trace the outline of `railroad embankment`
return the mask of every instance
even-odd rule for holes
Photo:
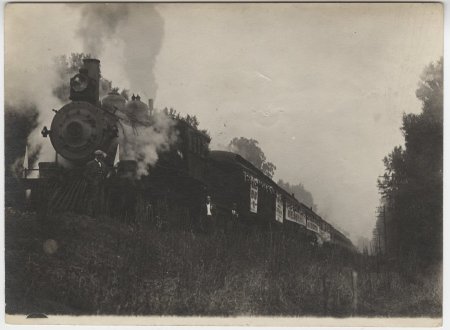
[[[224,232],[194,232],[186,230],[165,230],[149,225],[128,224],[109,218],[94,219],[86,216],[64,214],[48,218],[44,225],[37,222],[35,214],[7,208],[5,216],[6,310],[7,314],[27,314],[34,313],[57,314],[172,315],[225,315],[334,316],[343,317],[352,315],[371,316],[441,316],[442,283],[440,272],[436,271],[436,276],[413,276],[406,279],[397,273],[384,271],[369,258],[324,246],[320,248],[294,239],[281,233],[235,230]],[[356,287],[354,280],[353,272],[357,272]]]

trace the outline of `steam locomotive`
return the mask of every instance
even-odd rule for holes
[[[209,149],[210,137],[183,118],[177,117],[170,118],[172,131],[176,137],[166,148],[158,149],[157,161],[146,169],[144,175],[139,174],[139,161],[144,155],[137,153],[134,158],[126,157],[120,142],[128,132],[127,140],[139,139],[140,132],[155,128],[158,112],[154,110],[152,99],[147,105],[137,96],[128,101],[114,90],[101,100],[99,96],[100,70],[100,61],[96,59],[85,59],[83,66],[70,81],[70,101],[55,113],[50,128],[43,127],[42,136],[50,139],[56,153],[55,162],[39,162],[38,178],[23,178],[26,188],[32,191],[31,201],[42,216],[63,211],[85,212],[88,197],[87,185],[83,178],[83,171],[87,162],[92,159],[95,150],[100,149],[106,153],[105,162],[113,169],[112,174],[105,182],[105,193],[101,200],[101,213],[119,217],[126,221],[153,222],[159,226],[196,226],[205,213],[206,196],[210,196],[215,210],[214,216],[220,226],[233,222],[250,227],[260,227],[270,230],[281,230],[298,233],[318,244],[334,244],[353,249],[351,241],[309,208],[283,189],[249,162],[237,154],[223,151],[213,151]]]

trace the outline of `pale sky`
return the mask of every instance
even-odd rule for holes
[[[151,90],[131,90],[149,97],[155,97],[156,108],[173,107],[183,113],[195,114],[200,120],[200,126],[211,132],[213,149],[227,144],[234,137],[242,136],[258,140],[267,158],[277,166],[275,178],[295,183],[301,182],[312,194],[320,215],[349,233],[354,240],[361,235],[369,238],[375,221],[375,209],[379,201],[376,180],[383,172],[382,158],[403,141],[400,129],[403,112],[419,113],[421,105],[414,95],[420,75],[426,65],[439,59],[443,52],[443,12],[440,4],[345,4],[127,4],[128,20],[121,20],[113,32],[98,36],[104,45],[97,55],[102,62],[102,74],[116,85],[127,88],[143,85],[140,70],[152,77],[158,87]],[[87,51],[79,32],[82,8],[90,5],[39,4],[7,5],[6,14],[5,99],[15,101],[21,98],[17,91],[30,95],[45,89],[45,81],[36,89],[37,80],[28,78],[31,73],[36,77],[43,73],[51,82],[51,58],[56,55]],[[49,108],[54,99],[40,96],[36,98],[40,106]],[[151,58],[144,58],[150,52],[154,53]]]

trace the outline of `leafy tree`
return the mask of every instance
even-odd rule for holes
[[[23,186],[17,179],[12,179],[23,176],[23,164],[28,136],[37,126],[38,112],[36,106],[27,104],[13,105],[5,101],[4,114],[4,177],[5,175],[4,186],[5,192],[4,196],[5,206],[22,206],[25,198],[23,192]],[[29,165],[32,166],[36,162],[38,154],[40,150],[38,147],[33,150],[29,149],[28,152]]]
[[[387,235],[392,249],[398,259],[406,263],[426,266],[442,261],[443,172],[443,89],[442,58],[437,63],[433,63],[426,67],[421,77],[416,95],[422,102],[422,112],[418,114],[403,114],[402,132],[405,138],[405,148],[397,147],[384,159],[385,171],[383,176],[378,182],[378,187],[389,212],[388,217],[390,221],[390,231]]]
[[[120,95],[126,99],[128,102],[130,98],[130,95],[129,97],[130,91],[127,89],[122,89],[122,92],[121,90]],[[117,92],[119,89],[120,88],[117,88]]]
[[[5,144],[5,176],[12,176],[16,175],[14,165],[21,165],[25,154],[25,148],[27,144],[27,139],[29,135],[37,126],[38,111],[35,105],[26,105],[16,106],[6,103],[5,106],[4,118],[5,122],[4,138]],[[29,154],[30,164],[33,164],[36,159],[39,150],[35,150],[34,154]],[[17,163],[19,160],[20,164]]]
[[[398,188],[406,181],[405,164],[405,152],[402,146],[396,146],[392,152],[387,156],[383,160],[385,168],[385,172],[382,177],[382,179],[378,179],[378,187],[383,197],[391,197]]]
[[[169,110],[166,106],[163,110],[164,113],[174,119],[180,120],[185,122],[193,128],[198,130],[199,122],[196,116],[194,115],[192,116],[188,114],[185,115],[187,116],[182,116],[177,110],[173,108],[169,108]],[[202,132],[205,130],[201,130]]]
[[[272,178],[277,167],[272,163],[267,161],[266,157],[263,151],[258,145],[258,141],[254,139],[248,139],[244,137],[239,138],[235,137],[231,141],[228,146],[228,149],[233,152],[237,153],[247,160],[259,169],[265,174],[271,178]]]
[[[432,117],[442,122],[443,118],[443,58],[434,63],[429,64],[422,73],[418,88],[416,91],[417,98],[421,100],[423,104],[423,113]]]
[[[303,184],[299,183],[296,185],[291,184],[280,179],[277,183],[280,187],[284,189],[288,192],[294,194],[294,195],[299,201],[312,208],[315,212],[317,211],[317,207],[314,203],[312,194],[304,188]]]

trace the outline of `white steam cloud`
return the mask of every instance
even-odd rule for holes
[[[156,59],[161,47],[164,30],[164,21],[152,4],[110,4],[83,4],[82,11],[81,27],[77,30],[77,35],[83,42],[83,51],[101,59],[108,44],[121,44],[123,48],[123,58],[126,60],[118,64],[123,66],[124,72],[128,79],[131,92],[138,94],[145,98],[155,98],[157,90],[157,85],[153,72]],[[148,127],[123,125],[120,131],[119,141],[122,160],[138,160],[138,176],[148,174],[149,166],[154,165],[158,159],[158,152],[167,151],[176,140],[176,134],[174,128],[174,121],[164,113],[158,112],[153,114],[152,125]]]
[[[55,152],[48,138],[43,138],[40,132],[45,125],[49,128],[54,115],[51,109],[59,109],[63,104],[52,93],[54,88],[68,82],[62,81],[55,71],[55,57],[80,52],[90,54],[113,69],[114,74],[107,70],[103,72],[105,77],[113,80],[113,84],[139,94],[146,98],[155,98],[157,87],[153,71],[157,56],[160,50],[164,33],[164,21],[153,4],[98,3],[86,4],[9,4],[5,10],[5,103],[13,105],[12,110],[34,105],[39,113],[35,129],[28,137],[29,154],[40,150],[38,161],[55,161]],[[154,164],[157,150],[164,150],[172,139],[173,134],[167,131],[172,126],[159,118],[155,123],[160,126],[158,131],[145,129],[136,136],[137,140],[133,146],[129,143],[121,146],[124,152],[144,155],[142,164]],[[61,17],[64,17],[64,29],[54,29],[61,24]],[[149,144],[142,140],[150,138],[154,140]]]
[[[137,160],[137,176],[148,175],[150,166],[154,165],[158,159],[158,153],[168,151],[172,145],[176,142],[177,136],[177,132],[174,126],[175,121],[166,114],[162,112],[155,112],[152,117],[152,121],[150,126],[140,126],[134,127],[130,125],[122,125],[119,131],[119,141],[121,154],[120,157],[121,160]]]
[[[6,111],[14,111],[19,115],[34,121],[30,116],[29,109],[36,109],[38,113],[37,118],[33,124],[37,128],[28,135],[28,146],[29,156],[39,152],[39,161],[55,161],[55,152],[48,138],[43,138],[40,132],[44,126],[49,127],[54,114],[51,109],[57,109],[62,106],[61,101],[53,95],[54,88],[62,83],[60,78],[54,69],[56,56],[73,51],[68,49],[67,37],[70,33],[70,29],[64,31],[55,29],[55,26],[59,26],[61,17],[65,17],[65,27],[74,26],[79,19],[67,5],[57,4],[9,4],[5,9],[5,97]],[[71,47],[77,48],[75,41]],[[38,173],[32,171],[31,175]]]
[[[9,105],[20,115],[29,116],[28,109],[35,107],[38,112],[35,125],[36,127],[27,138],[28,155],[39,153],[38,162],[45,161],[54,161],[55,157],[55,152],[48,137],[45,140],[41,134],[41,129],[45,126],[49,127],[54,114],[51,109],[58,109],[62,104],[52,93],[52,87],[58,83],[58,77],[50,70],[45,69],[52,66],[48,58],[40,59],[33,61],[27,61],[33,64],[31,69],[21,68],[15,69],[16,62],[10,66],[6,65],[5,86],[5,104]],[[28,176],[33,177],[37,176],[37,171],[31,171]],[[17,166],[23,160],[22,156],[13,166]],[[28,165],[36,167],[37,163]],[[9,111],[8,105],[6,110]]]

